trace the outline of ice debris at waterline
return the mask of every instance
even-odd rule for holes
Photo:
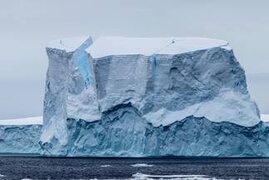
[[[49,65],[47,73],[43,118],[44,122],[39,143],[41,154],[49,156],[124,156],[133,157],[174,155],[179,156],[269,156],[269,129],[265,123],[261,122],[258,107],[250,98],[247,88],[245,73],[235,57],[232,50],[226,41],[203,38],[136,38],[114,37],[102,37],[93,42],[90,36],[89,37],[71,38],[53,41],[46,48],[49,59]]]

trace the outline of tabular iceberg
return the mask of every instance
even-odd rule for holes
[[[165,156],[169,155],[188,156],[269,156],[268,135],[268,129],[260,120],[258,107],[250,98],[247,88],[245,73],[235,57],[227,42],[219,40],[202,38],[140,38],[106,37],[100,38],[93,42],[91,37],[82,37],[59,40],[51,42],[47,48],[47,53],[49,58],[44,105],[44,124],[40,142],[42,154],[47,155],[74,156],[131,156],[135,157],[148,156]]]

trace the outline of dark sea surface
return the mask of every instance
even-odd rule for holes
[[[269,179],[269,159],[242,159],[238,158],[228,159],[200,158],[51,158],[29,157],[0,157],[0,179],[96,179],[176,179]]]

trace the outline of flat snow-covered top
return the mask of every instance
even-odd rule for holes
[[[228,46],[228,42],[222,40],[203,38],[198,38],[194,37],[184,38],[173,37],[169,38],[138,38],[116,37],[101,37],[96,40],[87,50],[88,54],[89,52],[93,58],[98,58],[107,56],[112,55],[123,55],[140,54],[148,56],[154,54],[178,54],[193,51],[207,49],[215,47],[224,47]]]
[[[36,117],[22,118],[14,119],[0,120],[0,126],[3,125],[41,125],[43,124],[43,120],[42,116],[38,116]]]
[[[79,37],[67,38],[61,39],[50,41],[46,47],[54,49],[65,50],[67,52],[72,52],[74,51],[81,46],[84,42],[88,41],[92,41],[91,37],[89,36],[82,36],[84,37]]]

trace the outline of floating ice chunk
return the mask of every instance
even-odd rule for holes
[[[134,164],[130,166],[134,167],[153,167],[153,165],[149,164]]]
[[[163,179],[180,180],[212,180],[212,179],[216,180],[218,179],[214,178],[204,175],[150,175],[141,173],[137,173],[132,175],[133,179],[138,180],[148,180],[159,179]]]

